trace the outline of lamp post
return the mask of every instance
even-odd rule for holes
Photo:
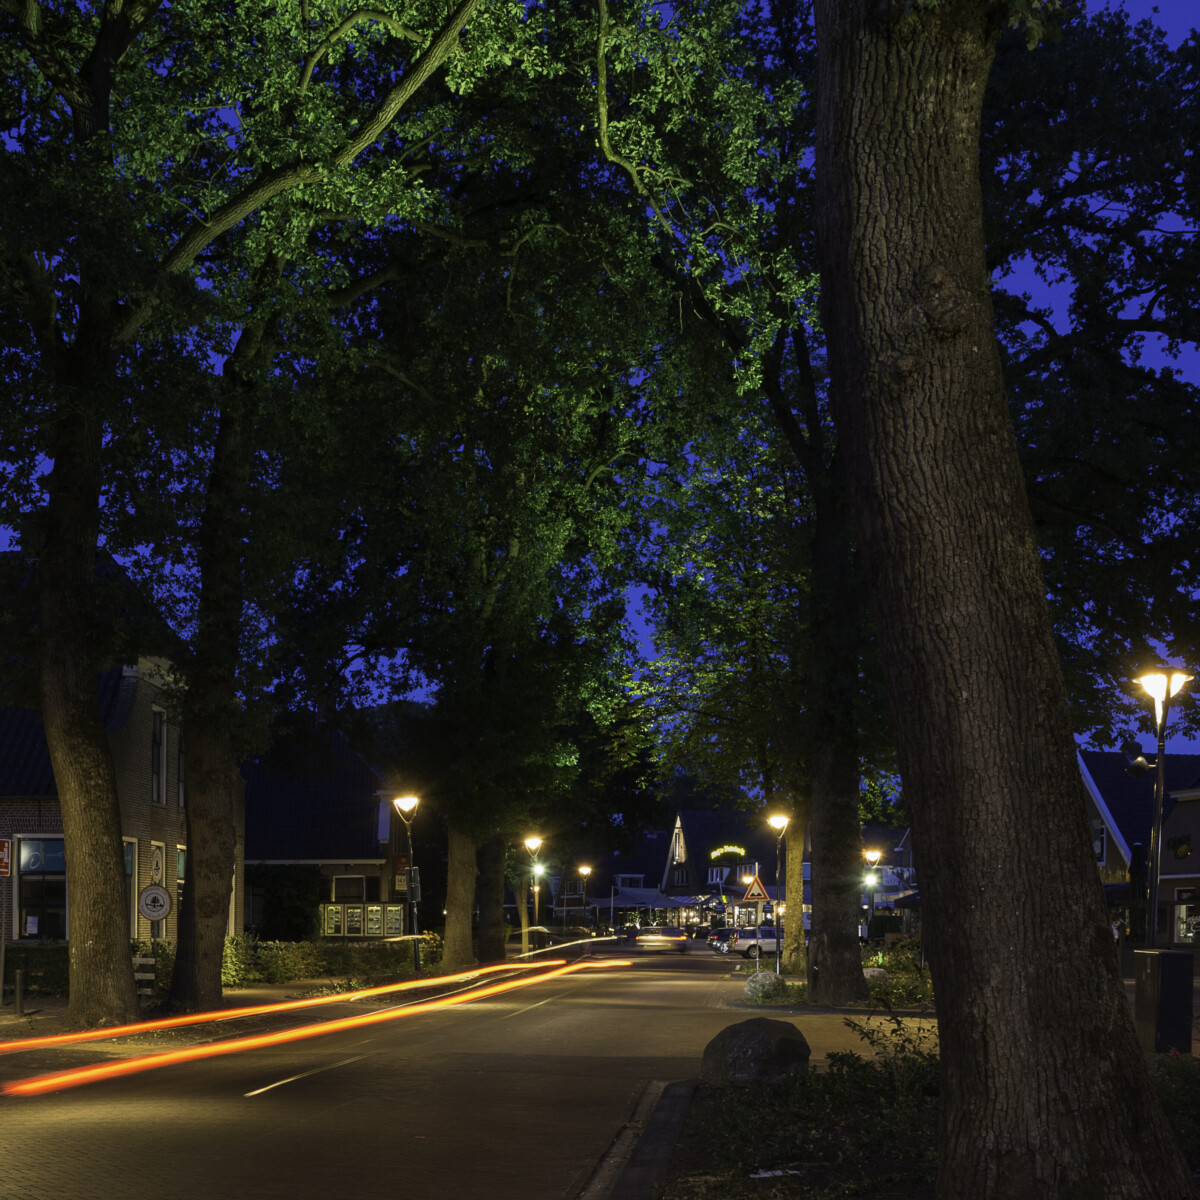
[[[530,856],[531,864],[528,879],[533,894],[534,906],[534,924],[537,925],[537,887],[534,883],[533,877],[537,869],[536,855],[543,842],[539,836],[531,836],[524,839],[524,844]],[[524,915],[522,919],[523,937],[522,950],[523,954],[528,954],[530,949],[528,926],[528,915],[527,898],[523,895],[521,902]]]
[[[768,825],[775,831],[777,839],[776,886],[777,892],[775,910],[776,942],[776,975],[781,974],[782,949],[780,934],[780,921],[784,891],[784,885],[781,874],[781,857],[783,838],[789,823],[789,817],[781,814],[768,817]]]
[[[867,935],[869,943],[871,937],[871,926],[874,915],[874,903],[875,889],[878,879],[874,872],[877,867],[881,857],[881,851],[877,849],[870,849],[863,852],[870,869],[864,878],[868,887],[869,905],[869,911]]]
[[[1170,702],[1193,677],[1185,672],[1156,670],[1143,674],[1135,680],[1154,700],[1157,743],[1156,773],[1154,797],[1154,807],[1147,870],[1146,948],[1152,950],[1156,947],[1162,827],[1165,798],[1165,732]]]
[[[417,903],[418,874],[414,868],[414,857],[412,835],[412,824],[419,801],[419,797],[412,795],[394,797],[393,806],[405,827],[408,856],[408,866],[406,870],[406,889],[410,905],[410,932],[413,936],[414,971],[418,977],[421,969]]]
[[[592,867],[587,865],[580,865],[579,872],[582,882],[582,901],[583,923],[585,926],[589,924],[587,910],[587,886],[588,878],[592,872]]]

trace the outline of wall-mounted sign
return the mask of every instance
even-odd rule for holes
[[[12,844],[10,839],[0,839],[0,877],[8,877],[11,873],[11,846]]]
[[[710,859],[715,859],[720,856],[726,854],[733,854],[745,858],[747,853],[744,847],[733,845],[724,845],[710,852]]]

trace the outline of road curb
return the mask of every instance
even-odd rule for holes
[[[619,1132],[584,1190],[579,1195],[579,1200],[654,1200],[658,1197],[691,1104],[698,1080],[686,1080],[664,1084],[650,1083],[644,1096],[653,1100],[653,1109],[646,1113],[647,1105],[639,1104],[632,1119]]]

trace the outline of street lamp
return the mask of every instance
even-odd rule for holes
[[[1152,950],[1156,947],[1162,826],[1165,800],[1165,732],[1170,702],[1194,676],[1181,671],[1155,670],[1142,675],[1135,680],[1154,701],[1157,744],[1156,772],[1153,816],[1147,868],[1147,880],[1146,947]],[[1140,765],[1148,769],[1144,759],[1140,759]]]
[[[406,870],[406,889],[411,908],[410,932],[413,936],[414,970],[416,975],[420,975],[421,966],[420,957],[420,942],[418,926],[417,894],[418,876],[414,866],[414,857],[412,835],[412,824],[419,801],[419,797],[412,795],[394,797],[393,807],[405,826],[408,856],[408,866]]]
[[[530,869],[529,882],[533,894],[534,908],[534,925],[537,926],[538,887],[534,882],[533,877],[535,873],[540,874],[540,869],[536,862],[536,853],[543,843],[543,839],[535,835],[524,839],[524,845],[530,856],[532,864]],[[528,955],[530,948],[528,926],[528,913],[526,897],[522,897],[522,908],[525,915],[522,916],[522,928],[523,932],[522,953]]]
[[[780,935],[780,920],[784,890],[784,886],[781,874],[781,853],[783,838],[789,823],[789,816],[780,814],[768,817],[768,824],[776,833],[777,841],[776,886],[777,890],[775,910],[776,942],[776,974],[781,975],[782,945]]]
[[[867,935],[869,943],[871,936],[871,925],[873,921],[875,900],[875,888],[879,880],[875,872],[881,857],[881,851],[877,849],[864,850],[864,855],[870,869],[865,877],[865,882],[869,890],[869,911]]]
[[[588,878],[592,872],[592,867],[587,865],[581,865],[578,870],[582,880],[582,899],[583,921],[585,927],[588,923],[587,902],[587,886]]]

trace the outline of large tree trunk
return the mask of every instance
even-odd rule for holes
[[[478,894],[479,912],[479,937],[478,956],[480,964],[501,963],[506,958],[503,904],[507,839],[498,835],[491,838],[480,847],[478,856],[479,868]]]
[[[977,1200],[1101,1196],[1109,1200],[1194,1196],[1193,1183],[1154,1096],[1120,983],[1089,838],[1067,706],[993,335],[978,182],[979,112],[995,43],[1008,6],[953,0],[925,10],[886,0],[816,0],[820,60],[817,145],[818,223],[835,411],[879,633],[918,862],[941,1037],[942,1075],[938,1196]]]
[[[852,551],[842,461],[838,456],[832,469],[811,481],[815,511],[812,580],[810,692],[806,715],[810,737],[809,764],[811,785],[812,927],[807,967],[808,997],[811,1003],[838,1005],[867,996],[858,935],[864,867],[858,809],[860,782],[858,727],[861,717],[859,697],[860,611],[851,580]]]
[[[46,481],[49,494],[46,525],[39,553],[40,618],[38,664],[42,716],[62,815],[69,897],[69,1023],[78,1027],[135,1021],[139,1012],[130,951],[121,830],[115,771],[101,713],[97,682],[95,574],[103,424],[98,409],[81,402],[61,405],[51,446],[55,466]],[[87,359],[84,330],[80,331],[71,357]]]
[[[219,1008],[222,996],[221,971],[236,855],[236,815],[240,784],[233,730],[237,715],[237,695],[244,596],[243,562],[250,452],[244,391],[252,385],[242,372],[258,353],[264,328],[261,323],[243,332],[223,371],[225,399],[218,426],[197,547],[200,588],[196,632],[184,701],[188,788],[186,798],[188,872],[170,1000],[172,1006],[188,1010]]]
[[[448,971],[465,970],[476,963],[472,935],[472,912],[474,907],[477,867],[475,841],[450,824],[447,829],[448,841],[448,865],[444,946],[444,965]]]
[[[240,778],[227,729],[195,719],[185,726],[188,781],[186,812],[188,844],[187,878],[179,921],[179,937],[170,995],[171,1006],[187,1010],[206,1011],[222,1007],[221,969],[227,928],[236,845],[236,811],[240,788]]]

